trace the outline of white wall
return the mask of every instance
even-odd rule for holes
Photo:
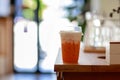
[[[111,11],[112,13],[113,8],[117,9],[118,7],[119,6],[120,6],[119,0],[101,0],[101,10],[100,8],[101,12],[105,12],[108,17],[110,13]],[[118,15],[116,14],[114,14],[114,18],[118,18]]]
[[[114,8],[117,9],[118,7],[119,5],[120,7],[120,3],[119,0],[91,0],[91,4],[90,2],[91,6],[90,8],[92,9],[89,9],[93,12],[97,11],[98,12],[104,14],[102,13],[106,14],[107,17],[109,17],[110,11],[111,13]],[[118,14],[115,13],[114,16],[114,18],[118,18]]]

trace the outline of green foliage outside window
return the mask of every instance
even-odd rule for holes
[[[37,7],[37,3],[36,0],[23,0],[22,8],[23,7],[22,13],[24,18],[31,20],[33,20],[35,15],[34,12],[35,11]]]
[[[43,0],[39,0],[40,4],[39,9],[38,13],[39,11],[39,19],[42,20],[42,15],[43,11],[47,6],[41,1]]]

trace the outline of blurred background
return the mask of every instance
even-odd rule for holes
[[[56,76],[54,70],[54,66],[55,62],[60,46],[60,42],[59,31],[65,29],[70,26],[77,26],[82,28],[83,36],[81,41],[84,45],[83,47],[85,52],[90,52],[105,53],[106,45],[111,41],[120,41],[120,0],[66,0],[15,0],[0,0],[0,80],[1,80],[3,76],[3,80],[18,80],[22,80],[22,77],[18,74],[23,74],[29,77],[28,73],[31,73],[35,76],[28,80],[42,80],[41,77],[48,76],[48,72],[51,78],[55,79],[56,80]],[[11,79],[6,77],[6,75],[12,75]],[[36,79],[36,74],[37,72],[39,76]],[[45,73],[47,75],[42,75]],[[53,74],[55,75],[50,75]],[[25,80],[24,77],[23,78]]]

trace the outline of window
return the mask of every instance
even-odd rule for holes
[[[14,67],[15,71],[20,72],[35,72],[37,71],[38,59],[38,34],[37,30],[38,30],[37,20],[35,14],[36,16],[37,5],[38,7],[37,2],[37,0],[16,0],[15,3],[16,10],[15,10],[14,27]]]
[[[16,0],[15,2],[16,6],[16,10],[14,22],[15,22],[14,29],[14,66],[16,71],[21,72],[37,72],[35,71],[43,72],[47,73],[45,72],[53,73],[54,71],[54,65],[57,55],[58,51],[60,47],[60,41],[59,32],[61,29],[65,29],[67,26],[71,26],[71,21],[76,20],[78,15],[81,14],[82,7],[84,4],[84,0],[50,0],[52,1],[46,0]],[[72,8],[69,6],[73,6]]]

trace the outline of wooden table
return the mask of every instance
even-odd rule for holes
[[[77,64],[66,64],[62,62],[61,51],[60,49],[58,55],[58,56],[56,60],[56,62],[54,66],[54,71],[56,72],[57,76],[57,80],[120,80],[120,65],[109,65],[104,57],[105,55],[106,54],[90,53],[85,53],[81,50],[79,58],[79,63]]]

